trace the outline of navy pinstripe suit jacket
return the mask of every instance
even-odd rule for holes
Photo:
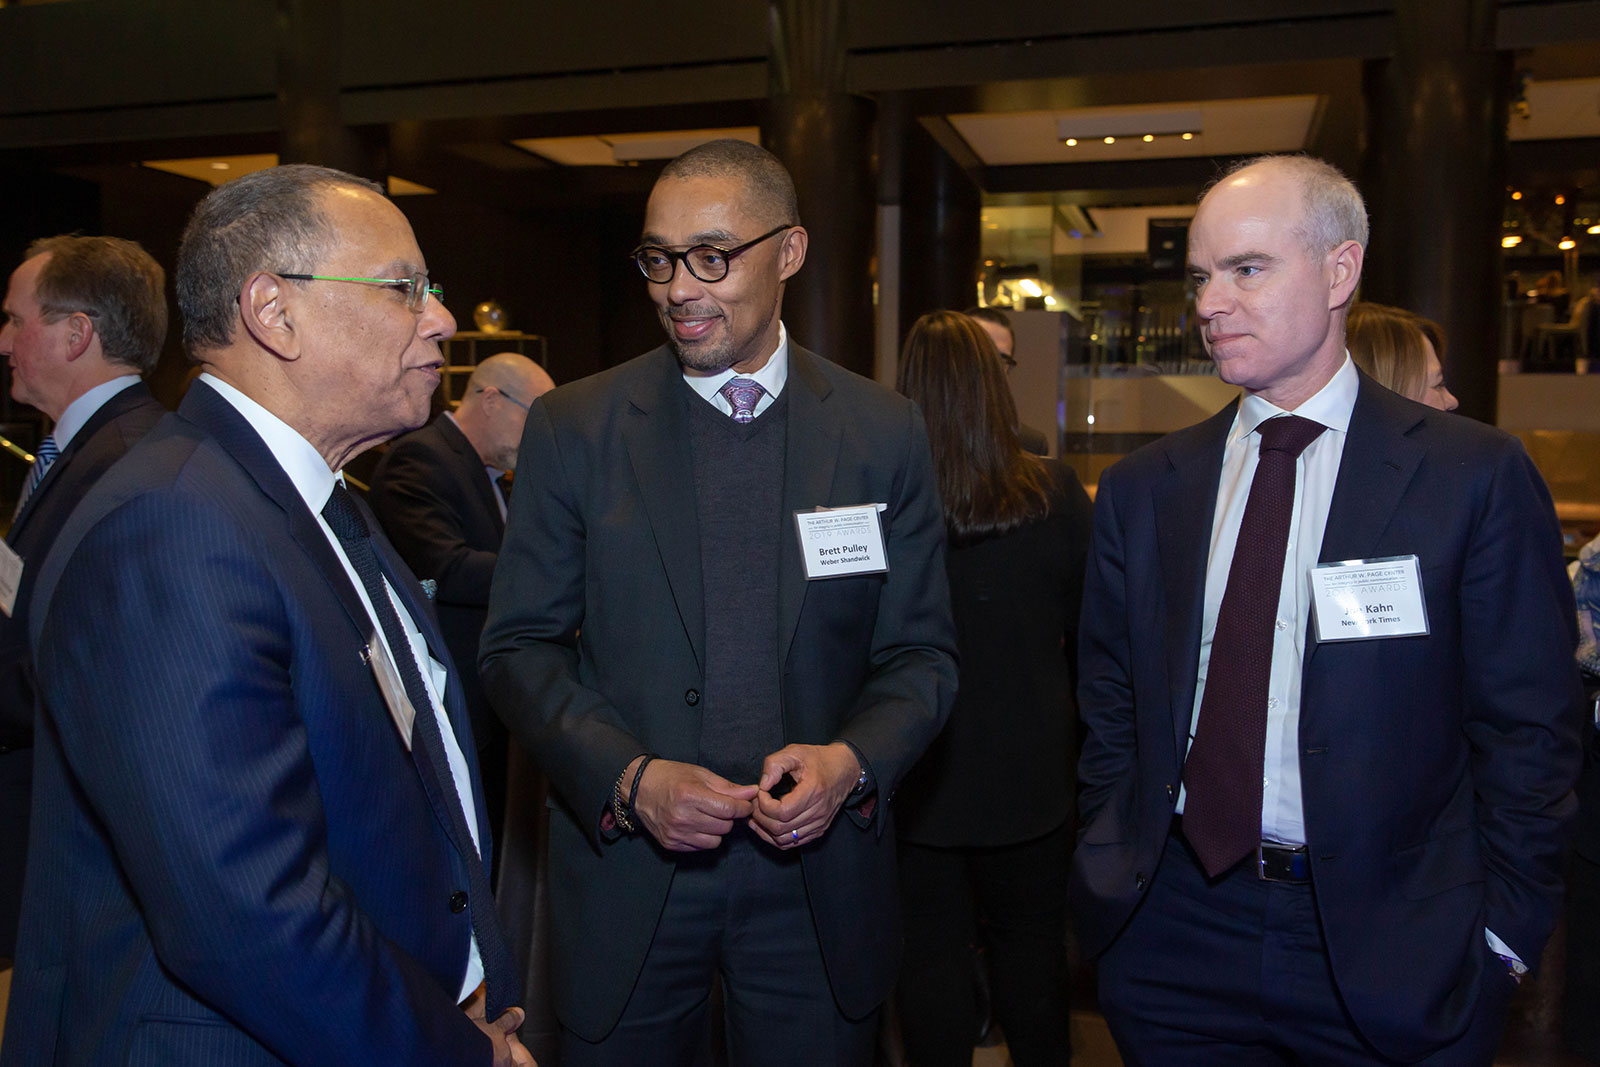
[[[2,1065],[147,1064],[178,1065],[488,1063],[489,1044],[456,1006],[469,945],[470,913],[449,906],[467,875],[388,714],[363,653],[372,625],[325,534],[259,436],[225,400],[202,382],[86,499],[44,564],[32,613],[41,706],[36,722],[35,825]],[[450,662],[419,588],[380,535],[375,535],[389,578],[439,660]],[[474,749],[455,683],[446,704],[478,789]],[[480,840],[489,841],[479,792]]]

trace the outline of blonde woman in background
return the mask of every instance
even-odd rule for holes
[[[1358,367],[1391,391],[1439,410],[1454,411],[1459,402],[1444,384],[1442,362],[1444,342],[1439,324],[1404,309],[1376,303],[1360,302],[1352,306],[1347,323],[1346,346]]]

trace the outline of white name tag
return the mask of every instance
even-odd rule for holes
[[[1317,638],[1320,642],[1422,635],[1429,632],[1417,555],[1409,555],[1368,560],[1353,560],[1319,565],[1311,571],[1313,610]]]
[[[361,653],[362,659],[371,667],[394,724],[408,751],[412,748],[412,735],[416,710],[406,693],[396,667],[385,650],[383,645],[374,633]]]
[[[24,560],[9,546],[0,541],[0,608],[8,618],[13,616],[16,598],[24,570]]]
[[[885,505],[868,504],[795,513],[800,545],[807,579],[811,580],[888,571],[888,566],[879,513]]]

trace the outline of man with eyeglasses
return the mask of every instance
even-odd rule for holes
[[[435,581],[434,602],[447,646],[461,670],[461,681],[476,743],[487,812],[496,843],[502,840],[507,770],[507,733],[485,699],[476,668],[493,572],[505,527],[506,499],[500,479],[516,469],[517,451],[531,402],[555,386],[548,373],[533,360],[511,351],[484,358],[473,370],[458,408],[440,414],[432,423],[390,443],[374,473],[369,501],[388,537],[414,575]]]
[[[514,1035],[522,1019],[518,974],[488,887],[490,837],[459,680],[421,589],[338,472],[357,452],[424,422],[443,366],[438,342],[454,332],[405,217],[367,180],[300,164],[264,170],[217,187],[195,209],[179,251],[177,282],[187,353],[204,368],[181,404],[86,495],[40,572],[31,620],[38,681],[34,839],[1,1065],[66,1063],[514,1065],[533,1062]]]
[[[944,532],[922,420],[910,402],[799,347],[780,322],[782,295],[808,250],[789,174],[772,154],[741,141],[715,141],[685,153],[665,167],[648,201],[642,244],[634,253],[670,343],[619,367],[547,394],[530,413],[483,645],[484,684],[492,703],[551,778],[550,848],[553,982],[564,1066],[692,1063],[707,1044],[709,992],[720,974],[730,1064],[871,1064],[878,1008],[892,983],[901,950],[890,795],[941,725],[955,693],[954,640],[943,561]],[[825,545],[833,528],[859,533]]]

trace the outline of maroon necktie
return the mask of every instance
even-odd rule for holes
[[[1295,492],[1297,457],[1326,427],[1293,414],[1261,423],[1259,461],[1249,493],[1215,629],[1197,729],[1182,772],[1187,796],[1182,828],[1210,877],[1217,877],[1259,846],[1263,788],[1262,783],[1268,694],[1276,618]]]

